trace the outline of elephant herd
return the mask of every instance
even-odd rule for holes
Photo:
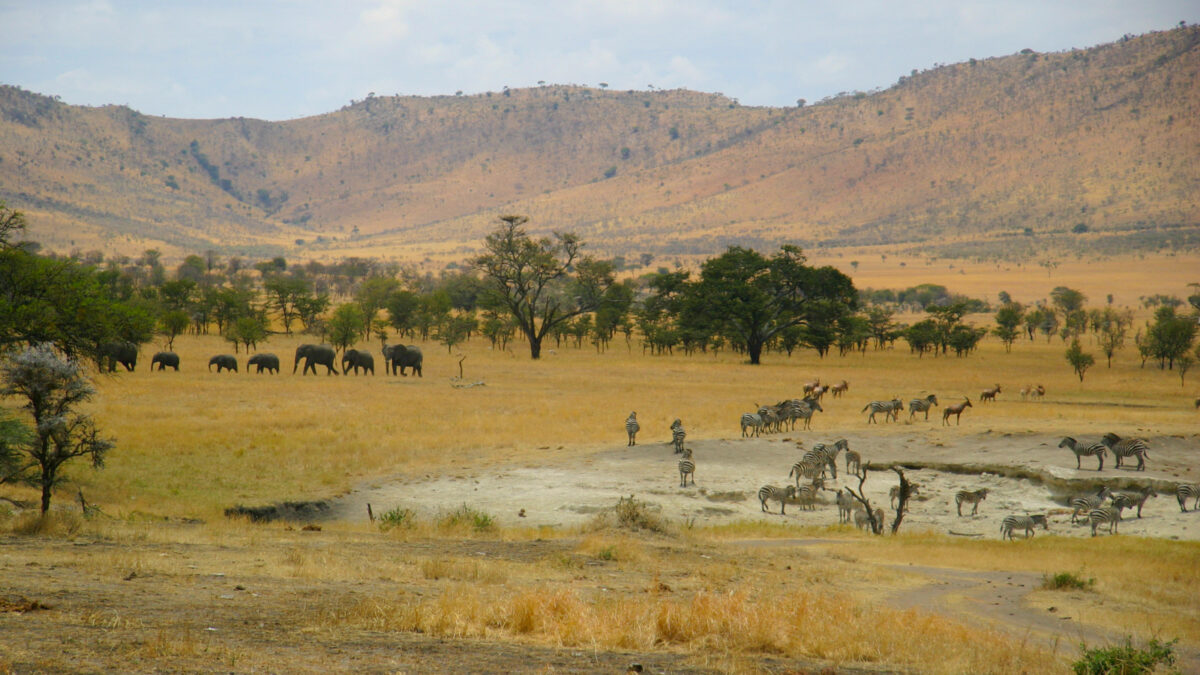
[[[415,375],[422,376],[423,355],[419,347],[412,345],[399,345],[389,346],[385,344],[382,350],[386,374],[406,376],[410,367]],[[303,360],[304,366],[301,375],[307,375],[310,369],[317,375],[317,366],[325,366],[327,375],[337,375],[336,352],[333,347],[326,345],[303,344],[296,348],[293,370],[294,375]],[[104,346],[102,367],[107,366],[109,372],[115,371],[116,364],[120,363],[129,371],[133,371],[137,361],[137,345],[130,343],[115,343]],[[347,349],[341,357],[341,374],[347,374],[352,368],[356,375],[362,370],[363,374],[375,374],[374,356],[365,350]],[[257,373],[270,372],[276,374],[280,373],[280,360],[275,354],[261,353],[250,357],[246,364],[246,373],[254,366]],[[172,352],[158,352],[152,357],[151,370],[164,370],[169,367],[178,372],[180,363],[179,356]],[[209,372],[215,365],[218,373],[227,370],[238,373],[238,361],[233,355],[223,354],[214,356],[208,362]]]

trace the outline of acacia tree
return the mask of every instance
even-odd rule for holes
[[[552,330],[577,316],[598,309],[613,282],[612,265],[581,254],[582,243],[575,234],[555,233],[554,238],[534,239],[522,228],[529,218],[519,215],[500,216],[501,225],[485,239],[485,253],[472,259],[471,266],[483,274],[487,289],[484,306],[512,315],[516,325],[529,342],[531,358],[540,359],[542,341]]]
[[[24,407],[33,419],[33,432],[16,446],[22,456],[23,465],[18,468],[16,475],[22,480],[41,489],[41,513],[49,511],[53,488],[66,480],[60,471],[67,462],[79,457],[90,457],[94,468],[102,468],[105,454],[114,446],[111,441],[100,437],[94,421],[90,416],[76,411],[76,407],[94,397],[95,390],[77,361],[60,357],[48,343],[28,348],[14,356],[0,368],[0,395],[20,397],[25,400]]]
[[[1012,343],[1020,336],[1020,326],[1024,317],[1024,309],[1019,303],[1007,302],[997,312],[995,318],[997,325],[993,330],[994,334],[999,337],[1005,346],[1006,352],[1011,352]]]
[[[1072,342],[1066,353],[1066,358],[1079,378],[1082,384],[1085,372],[1095,363],[1095,359],[1091,354],[1083,352],[1078,338],[1075,338]]]
[[[831,304],[845,310],[831,313],[839,316],[854,309],[857,303],[857,294],[849,277],[832,267],[813,268],[805,265],[805,259],[799,247],[785,244],[775,256],[768,258],[754,250],[733,246],[725,253],[704,263],[698,281],[690,285],[683,311],[713,328],[713,332],[739,343],[744,347],[752,365],[760,364],[762,350],[773,337],[796,325],[817,328],[822,318],[815,315],[819,306],[822,316],[828,316]]]

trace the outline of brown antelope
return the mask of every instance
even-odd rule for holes
[[[1035,398],[1040,400],[1045,394],[1045,388],[1039,384],[1034,388],[1030,394],[1031,398]]]
[[[803,384],[803,393],[807,395],[811,394],[814,389],[821,386],[819,379]]]
[[[964,402],[962,403],[946,406],[943,410],[943,424],[948,426],[948,420],[949,416],[954,415],[956,418],[956,425],[960,424],[961,413],[968,407],[973,407],[968,397],[964,397]]]
[[[831,386],[830,389],[833,398],[840,398],[840,396],[848,391],[848,384],[844,379],[838,383]]]
[[[1020,389],[1019,392],[1021,400],[1025,400],[1028,399],[1033,391],[1033,386],[1027,384]]]
[[[998,383],[994,388],[985,389],[980,396],[981,404],[990,401],[995,402],[996,397],[1001,391],[1001,387]]]

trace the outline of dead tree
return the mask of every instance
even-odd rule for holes
[[[865,496],[863,487],[869,471],[873,468],[869,462],[861,466],[858,476],[859,480],[858,492],[848,486],[845,488],[849,494],[861,504],[865,510],[871,529],[874,534],[882,534],[883,528],[883,524],[879,518],[877,518],[869,500]]]
[[[918,487],[917,484],[911,483],[907,480],[901,468],[892,465],[891,469],[896,472],[899,478],[899,489],[897,497],[896,515],[891,527],[891,534],[896,534],[903,519],[906,508],[906,503],[912,492]]]

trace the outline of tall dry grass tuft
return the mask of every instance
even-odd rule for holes
[[[551,586],[509,593],[484,593],[466,585],[453,587],[433,600],[401,595],[386,603],[373,599],[342,606],[313,619],[319,623],[376,630],[417,631],[443,636],[517,639],[568,647],[650,650],[668,648],[696,654],[725,653],[819,659],[841,664],[879,663],[937,673],[987,673],[1044,672],[1062,668],[1061,660],[1047,651],[1015,643],[1005,635],[977,627],[966,627],[933,615],[863,606],[837,594],[795,593],[780,597],[761,597],[749,591],[699,592],[689,597],[675,598],[665,594],[612,598],[586,596],[571,588]]]

